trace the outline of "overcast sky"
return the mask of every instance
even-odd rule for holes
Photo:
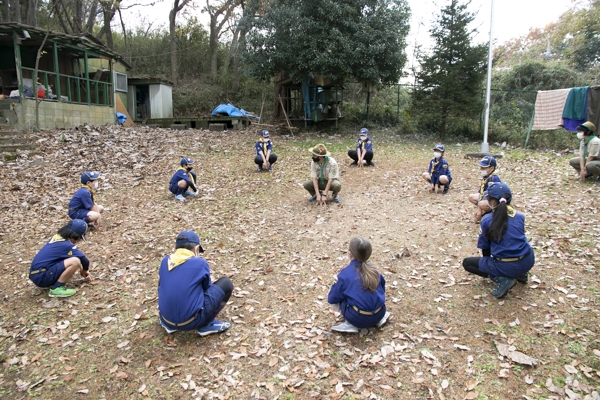
[[[494,36],[496,44],[527,34],[531,28],[542,28],[552,22],[557,21],[560,15],[578,2],[574,0],[494,0]],[[425,49],[431,45],[429,38],[429,28],[442,7],[448,4],[450,0],[408,0],[412,15],[410,23],[411,29],[410,34],[407,40],[409,46],[406,50],[408,58],[407,68],[411,66],[413,61],[413,50],[415,43],[422,45]],[[159,26],[168,27],[168,15],[173,3],[172,1],[163,0],[157,1],[153,7],[136,7],[131,10],[123,10],[123,16],[128,27],[141,25],[147,30],[149,23],[154,28]],[[478,33],[475,39],[477,43],[489,43],[489,37],[491,6],[491,0],[471,0],[468,10],[477,14],[473,28],[477,28]],[[195,15],[206,27],[208,19],[206,14],[201,12],[202,7],[206,4],[206,0],[196,0],[197,8],[187,8],[189,15]],[[140,0],[141,3],[149,4],[152,0]],[[120,25],[115,25],[114,30],[120,30]],[[112,22],[118,24],[116,20]]]

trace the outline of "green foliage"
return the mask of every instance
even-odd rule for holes
[[[244,17],[242,23],[251,27],[246,39],[246,50],[244,57],[249,74],[263,80],[283,70],[287,71],[294,81],[299,82],[311,72],[322,74],[333,80],[342,80],[350,78],[360,81],[391,83],[398,83],[406,58],[404,52],[408,30],[409,9],[405,0],[273,0],[265,7],[263,16]]]
[[[413,110],[415,114],[419,114],[420,124],[431,124],[434,119],[442,140],[448,125],[459,124],[461,119],[478,116],[483,105],[480,92],[485,75],[485,67],[486,47],[482,45],[473,46],[471,42],[472,31],[467,28],[474,18],[474,14],[468,12],[466,4],[459,4],[457,0],[451,0],[450,4],[442,9],[435,25],[429,30],[435,43],[432,53],[427,55],[420,54],[420,71],[416,74],[418,85],[413,95]]]
[[[556,23],[549,24],[543,29],[537,29],[530,31],[528,35],[513,40],[499,47],[496,51],[499,66],[511,66],[519,63],[536,60],[541,61],[553,60],[566,68],[574,70],[582,74],[582,79],[589,85],[599,84],[600,80],[600,34],[600,0],[591,0],[584,2],[580,2],[571,9],[563,14]],[[548,40],[550,44],[550,54],[547,54]]]
[[[494,74],[493,87],[497,89],[506,90],[527,90],[531,91],[544,90],[551,90],[564,88],[576,87],[585,84],[581,75],[565,66],[554,62],[527,61],[520,64],[514,65],[510,69],[499,71]]]

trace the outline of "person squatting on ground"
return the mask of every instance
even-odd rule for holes
[[[356,142],[356,150],[348,150],[348,156],[354,161],[350,164],[359,166],[357,167],[362,167],[366,164],[368,166],[372,166],[376,165],[372,162],[373,156],[373,152],[372,141],[369,135],[369,130],[366,128],[361,128],[359,137]]]
[[[88,281],[92,281],[89,272],[89,267],[90,263],[87,257],[77,248],[76,243],[85,238],[85,234],[87,230],[87,223],[80,219],[73,219],[67,224],[59,229],[55,235],[44,245],[32,260],[29,273],[29,279],[37,286],[41,288],[50,288],[49,293],[49,297],[68,297],[75,294],[77,290],[65,288],[65,284],[77,271]]]
[[[71,199],[68,206],[68,216],[72,219],[80,219],[89,224],[94,223],[96,227],[100,227],[100,219],[105,207],[95,203],[95,193],[98,188],[98,180],[101,175],[97,172],[85,171],[80,178],[81,186],[75,193]]]
[[[525,234],[525,216],[521,213],[514,210],[511,205],[512,196],[510,188],[504,183],[490,183],[486,195],[493,213],[484,216],[481,222],[481,233],[478,239],[477,247],[482,250],[483,257],[471,257],[463,259],[463,266],[466,271],[484,277],[488,277],[497,284],[491,293],[494,298],[501,298],[518,282],[527,283],[529,270],[533,267],[535,260],[534,252]]]
[[[187,157],[183,157],[180,162],[180,168],[178,168],[172,177],[169,183],[169,191],[174,194],[176,200],[185,201],[184,195],[189,196],[196,196],[197,194],[196,181],[197,183],[197,177],[195,173],[191,172],[193,168],[192,165],[194,161]]]
[[[312,196],[308,201],[317,201],[317,204],[326,204],[328,190],[332,190],[333,203],[339,203],[340,199],[338,195],[341,189],[341,184],[339,181],[339,168],[337,162],[332,158],[330,153],[326,148],[324,144],[319,144],[308,150],[312,153],[311,174],[311,180],[305,182],[303,186]]]
[[[194,231],[182,231],[176,238],[175,252],[163,259],[159,269],[158,296],[159,320],[162,327],[169,333],[179,331],[196,330],[200,336],[223,332],[230,327],[230,323],[220,321],[215,319],[228,301],[233,291],[233,283],[229,278],[223,277],[211,283],[210,270],[206,261],[198,255],[204,251],[200,244],[199,236]]]
[[[255,147],[257,154],[254,161],[258,166],[258,171],[268,170],[272,170],[272,166],[277,160],[277,156],[274,154],[272,154],[273,148],[273,144],[270,138],[269,132],[266,130],[261,130],[259,141],[255,142]]]
[[[598,181],[600,182],[600,138],[594,135],[596,129],[594,124],[588,121],[577,127],[577,137],[580,141],[579,157],[570,158],[570,164],[578,173],[579,179],[584,180],[593,176],[598,177]]]
[[[350,264],[339,271],[337,278],[337,282],[332,285],[328,296],[328,300],[335,312],[340,312],[345,319],[343,323],[333,326],[331,330],[339,332],[358,332],[361,328],[381,327],[388,320],[390,313],[386,311],[385,300],[385,279],[377,270],[367,263],[372,253],[371,243],[362,237],[353,237],[350,242],[347,255],[350,260]]]
[[[449,190],[449,186],[452,180],[450,169],[447,160],[444,158],[445,146],[441,144],[437,144],[434,148],[433,158],[429,164],[428,171],[422,174],[423,179],[432,185],[431,191],[437,193],[438,189],[443,186],[442,194],[447,194]]]
[[[479,193],[470,194],[468,198],[470,202],[477,206],[474,217],[477,222],[481,221],[482,216],[491,211],[488,202],[484,197],[484,193],[488,190],[488,185],[494,182],[501,182],[500,177],[496,175],[497,162],[495,158],[491,156],[485,156],[479,161],[480,171],[482,178]]]

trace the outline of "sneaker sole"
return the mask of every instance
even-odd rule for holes
[[[76,294],[75,293],[67,295],[61,295],[53,294],[49,293],[49,297],[62,298],[71,297]]]
[[[390,319],[392,315],[392,314],[386,311],[386,315],[384,317],[385,319],[377,324],[376,325],[377,328],[380,328],[387,323]]]

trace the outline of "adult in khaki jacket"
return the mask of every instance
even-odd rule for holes
[[[594,133],[596,129],[594,124],[588,121],[584,123],[577,128],[577,136],[580,141],[579,157],[571,158],[570,160],[570,164],[579,174],[579,178],[582,180],[593,176],[600,177],[600,139]]]
[[[324,144],[319,144],[308,150],[312,153],[311,174],[311,180],[305,182],[303,186],[312,196],[308,201],[317,201],[317,204],[325,204],[327,199],[327,192],[331,190],[334,204],[341,202],[338,194],[341,189],[341,184],[339,181],[339,167],[336,161],[332,158],[330,153],[326,148]]]

